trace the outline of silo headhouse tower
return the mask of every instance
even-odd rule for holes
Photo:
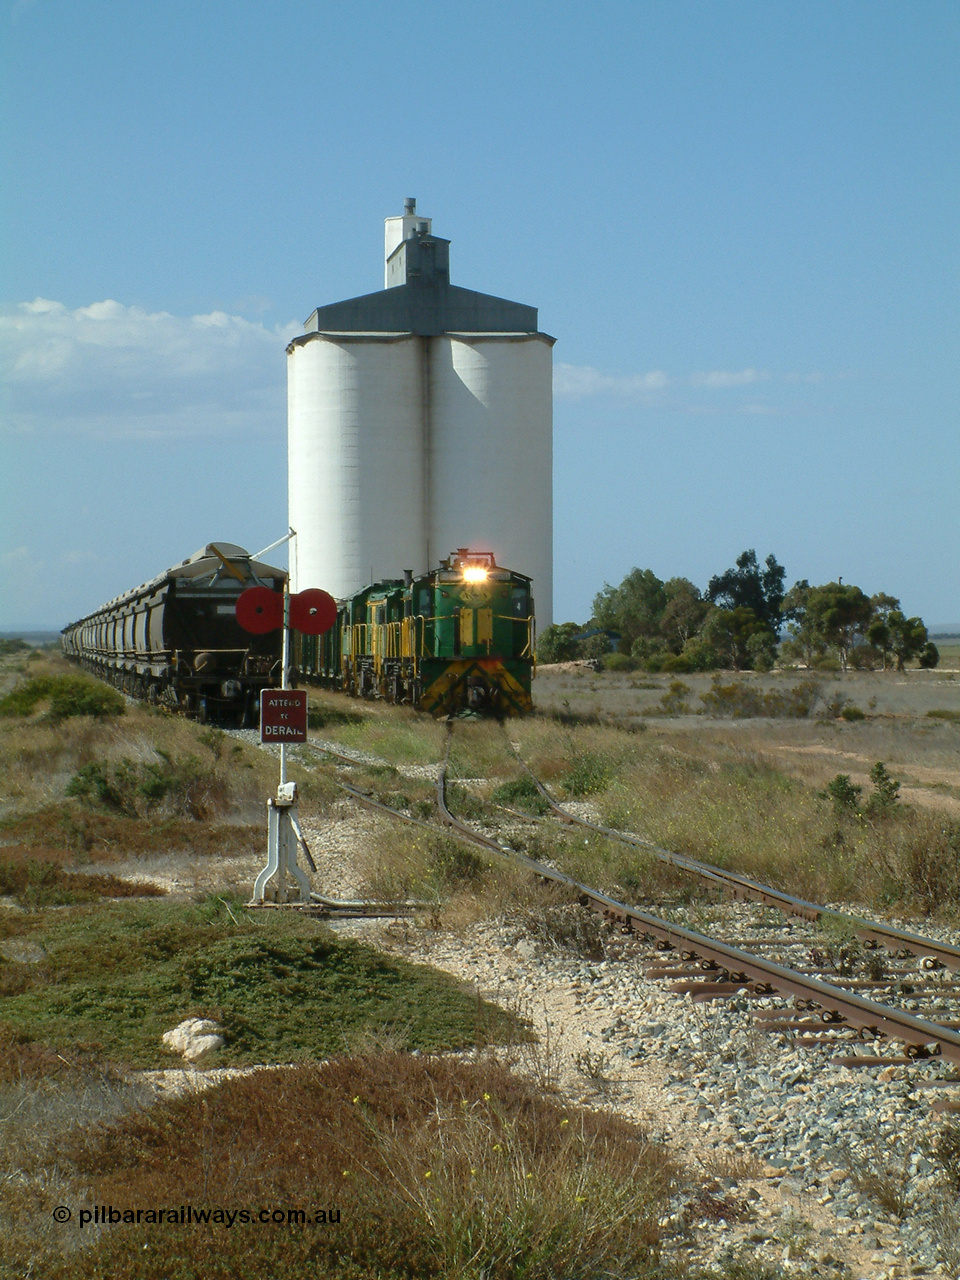
[[[419,217],[411,198],[400,216],[385,219],[385,289],[317,308],[288,348],[289,518],[298,535],[291,576],[293,590],[317,586],[343,598],[375,579],[423,573],[460,547],[493,552],[499,564],[532,576],[539,628],[552,620],[552,337],[538,331],[538,309],[450,284],[449,241],[432,235],[431,220]]]

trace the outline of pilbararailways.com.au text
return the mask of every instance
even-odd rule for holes
[[[106,1205],[72,1210],[66,1206],[58,1206],[52,1214],[58,1223],[66,1223],[75,1217],[80,1228],[96,1225],[143,1224],[195,1225],[199,1226],[270,1225],[280,1226],[333,1225],[340,1223],[341,1213],[339,1208],[306,1210],[289,1208],[257,1209],[198,1208],[188,1205],[177,1208],[121,1209]]]

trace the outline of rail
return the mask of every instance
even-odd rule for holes
[[[813,922],[828,918],[843,922],[861,940],[899,949],[934,961],[954,971],[960,971],[960,948],[894,926],[872,921],[808,901],[747,877],[664,848],[639,836],[580,818],[559,804],[516,751],[516,757],[552,810],[565,821],[653,854],[657,859],[715,885],[738,899],[756,901]]]
[[[678,951],[683,962],[700,961],[711,977],[708,988],[719,997],[742,989],[753,996],[778,995],[795,997],[797,1009],[816,1011],[824,1028],[857,1030],[863,1038],[888,1037],[905,1043],[907,1056],[916,1059],[940,1057],[960,1067],[960,1034],[949,1027],[856,994],[676,924],[618,900],[469,827],[450,811],[445,796],[453,725],[449,724],[445,753],[437,775],[436,796],[439,817],[458,839],[482,848],[531,872],[537,877],[573,890],[579,902],[625,930],[655,941],[662,951]],[[339,780],[338,786],[363,804],[417,826],[435,830],[435,824],[392,808],[360,789]],[[317,749],[356,765],[358,758],[321,746]]]

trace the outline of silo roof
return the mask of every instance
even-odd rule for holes
[[[306,322],[305,332],[319,332],[412,333],[419,336],[435,336],[450,332],[473,333],[536,333],[538,329],[538,308],[452,285],[435,277],[426,280],[410,280],[406,283],[373,293],[319,307]]]

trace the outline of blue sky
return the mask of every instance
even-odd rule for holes
[[[960,7],[950,3],[783,2],[384,4],[80,0],[1,0],[3,162],[0,357],[4,385],[0,627],[60,626],[217,537],[258,549],[285,531],[285,344],[316,305],[382,287],[382,223],[411,194],[450,247],[454,282],[539,306],[541,328],[555,336],[556,617],[586,619],[594,593],[638,565],[704,585],[748,547],[778,556],[789,578],[836,579],[895,594],[930,623],[960,622],[958,301]]]

